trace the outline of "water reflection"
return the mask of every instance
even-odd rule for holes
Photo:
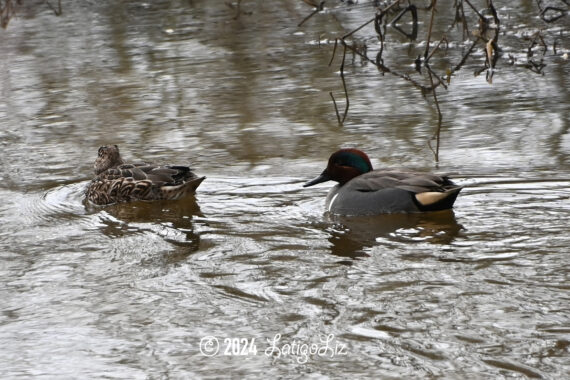
[[[188,255],[198,251],[200,244],[200,235],[194,231],[194,217],[204,217],[195,197],[188,197],[182,200],[174,201],[162,201],[146,202],[142,201],[116,204],[103,208],[94,206],[85,201],[85,208],[91,212],[98,212],[99,228],[102,234],[111,238],[123,238],[131,235],[146,234],[157,236],[169,244],[172,248],[163,250],[168,253],[164,260],[168,262],[176,262],[186,259]],[[151,251],[155,249],[153,241],[149,241],[150,247],[145,246],[146,240],[142,240],[140,251]]]
[[[101,207],[95,206],[88,202],[85,202],[85,206],[88,211],[95,212],[103,210],[126,222],[145,222],[152,221],[161,223],[164,222],[170,222],[174,224],[178,224],[186,220],[191,220],[192,216],[204,216],[201,211],[195,196],[189,196],[183,199],[174,201],[170,200],[162,200],[149,202],[141,201],[114,204],[106,207]]]
[[[329,222],[334,223],[329,240],[332,244],[331,253],[337,256],[354,259],[369,256],[364,250],[377,244],[379,238],[389,238],[393,241],[419,241],[437,244],[450,244],[463,228],[456,220],[453,209],[438,212],[405,214],[390,214],[374,216],[348,217],[328,215]]]

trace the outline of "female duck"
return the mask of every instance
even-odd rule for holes
[[[455,184],[447,177],[432,174],[384,170],[373,170],[371,163],[367,155],[358,149],[342,149],[332,154],[329,159],[327,167],[318,177],[304,184],[306,187],[330,180],[338,182],[329,192],[326,199],[326,210],[334,214],[347,215],[374,215],[387,213],[436,211],[451,209],[462,187]]]
[[[122,160],[117,144],[99,147],[97,158],[94,165],[96,177],[92,180],[86,192],[86,199],[97,205],[105,205],[114,203],[141,200],[149,201],[156,200],[174,200],[182,198],[190,194],[194,194],[196,189],[205,178],[196,176],[188,166],[162,166],[145,163],[137,163],[127,164]]]

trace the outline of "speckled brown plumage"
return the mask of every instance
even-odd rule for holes
[[[156,200],[176,200],[195,193],[196,189],[205,178],[196,176],[188,166],[164,166],[146,163],[125,163],[121,157],[117,145],[108,145],[99,148],[98,155],[94,165],[96,176],[89,185],[86,192],[86,199],[97,205],[105,205],[114,203],[141,200],[149,201]]]

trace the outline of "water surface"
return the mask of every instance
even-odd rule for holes
[[[452,79],[448,90],[438,91],[443,117],[439,163],[428,146],[438,122],[432,99],[393,75],[381,76],[373,65],[348,56],[345,73],[351,104],[346,122],[339,127],[329,94],[331,90],[344,111],[343,87],[339,77],[340,50],[329,68],[334,38],[346,34],[374,15],[366,1],[352,8],[340,3],[296,26],[311,10],[304,2],[243,1],[240,18],[223,2],[200,1],[112,2],[66,2],[59,18],[43,5],[24,7],[0,35],[0,179],[0,372],[3,378],[205,378],[262,376],[344,378],[351,375],[379,378],[565,378],[570,371],[569,271],[570,101],[569,31],[564,20],[547,25],[538,18],[535,3],[520,1],[499,9],[504,33],[499,41],[517,64],[500,59],[492,84],[473,74],[486,60],[480,51]],[[324,198],[331,183],[304,190],[302,184],[322,171],[330,153],[343,146],[356,146],[369,153],[375,167],[401,167],[449,173],[464,187],[452,212],[348,219],[324,214]],[[137,203],[99,208],[84,204],[83,195],[99,145],[117,143],[127,159],[192,165],[198,174],[207,176],[195,198],[180,202]],[[389,30],[385,58],[404,71],[413,73],[412,59],[423,49]],[[558,46],[546,52],[544,76],[521,67],[533,28],[543,28],[546,43]],[[445,61],[457,62],[468,47],[453,29],[448,53],[434,56],[434,67],[444,71]],[[378,50],[372,26],[356,34],[354,39]],[[218,338],[219,352],[207,352],[206,337]],[[308,356],[293,345],[325,349]],[[424,34],[429,14],[421,11],[420,35]],[[441,7],[442,19],[451,20],[454,13]],[[245,347],[249,345],[243,356],[230,350]],[[435,29],[442,34],[448,23]]]

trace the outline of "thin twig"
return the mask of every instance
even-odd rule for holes
[[[411,4],[398,14],[390,23],[395,30],[401,33],[411,40],[416,40],[417,36],[418,23],[417,10],[415,5]],[[398,21],[408,12],[410,12],[412,17],[412,33],[406,33],[403,29],[398,26]]]
[[[352,31],[348,33],[341,37],[342,41],[343,40],[347,38],[358,31],[365,27],[367,25],[374,21],[377,18],[375,17],[370,20],[366,22]]]
[[[455,7],[456,8],[456,12],[454,20],[450,27],[449,26],[448,32],[452,29],[457,25],[459,21],[461,21],[462,27],[463,39],[467,39],[469,35],[469,31],[463,5],[463,1],[461,0],[455,0],[454,8]]]
[[[53,11],[56,16],[60,16],[62,13],[62,11],[61,0],[58,0],[58,8],[53,7],[50,2],[46,0],[46,2],[49,8]]]
[[[378,54],[377,52],[376,60],[378,64],[378,65],[383,62],[382,56],[384,49],[384,35],[386,31],[384,26],[384,33],[382,30],[381,21],[382,23],[383,13],[379,13],[376,15],[374,27],[375,25],[375,30],[378,36],[378,40],[380,41],[380,48]]]
[[[489,7],[491,11],[495,25],[493,38],[487,42],[485,51],[489,62],[489,69],[487,72],[487,81],[491,84],[494,73],[494,69],[499,58],[499,52],[498,41],[500,30],[500,21],[498,15],[494,6],[492,0],[489,0]]]
[[[433,0],[431,7],[431,15],[426,44],[426,48],[424,53],[424,57],[426,60],[427,64],[427,60],[430,42],[432,32],[432,28],[434,20],[436,3],[437,3],[437,0]]]
[[[20,0],[7,0],[2,8],[0,8],[0,25],[3,29],[7,27],[9,22],[12,17],[16,12],[16,8],[15,3],[20,4]]]
[[[486,20],[484,16],[468,1],[470,0],[464,0],[472,9],[479,17],[480,19],[485,21],[486,23]]]
[[[344,35],[341,39],[343,40],[347,38],[353,34],[357,32],[372,22],[376,20],[376,15],[375,17],[361,25],[355,29],[348,33]],[[382,15],[389,11],[391,8],[398,4],[401,0],[396,0],[395,2],[391,4],[387,7],[379,12],[380,15]]]
[[[447,88],[447,86],[443,80],[432,70],[430,66],[426,64],[425,66],[430,74],[434,76],[435,76],[438,81],[438,85],[434,87],[433,82],[432,80],[431,85],[432,85],[431,88],[432,90],[436,87],[440,85],[442,85],[446,90]]]
[[[461,69],[463,65],[464,65],[474,49],[480,39],[480,38],[475,39],[472,44],[465,55],[464,55],[459,63],[453,68],[449,71],[448,78],[455,72]]]
[[[357,49],[350,45],[343,43],[345,47],[361,57],[368,62],[376,66],[380,70],[385,73],[389,73],[400,78],[409,82],[417,88],[425,91],[429,91],[432,89],[429,87],[427,87],[421,84],[407,75],[392,70],[383,64],[371,59],[365,55],[364,55]]]
[[[341,123],[341,125],[343,124],[346,118],[348,112],[349,106],[350,105],[348,93],[344,76],[344,69],[347,45],[343,42],[344,48],[342,61],[340,69],[340,74],[345,94],[345,95],[346,102],[345,109]]]
[[[334,58],[338,43],[338,38],[335,38],[335,41],[331,58],[328,65],[329,67],[331,66],[334,59]]]
[[[241,13],[241,0],[237,0],[237,5],[236,16],[235,14],[234,19],[238,19]]]
[[[396,0],[396,1],[385,8],[380,12],[385,13],[387,12],[393,7],[397,5],[401,0]]]
[[[447,44],[448,42],[446,36],[443,36],[436,46],[429,55],[426,59],[426,63],[429,62],[430,59],[437,50],[438,50],[441,43],[445,41]]]
[[[307,21],[316,14],[320,11],[318,8],[316,9],[302,20],[298,25],[298,27],[300,27]]]
[[[332,92],[329,92],[329,94],[332,99],[335,110],[336,116],[337,116],[338,124],[341,125],[342,125],[341,119],[339,114],[338,109],[336,102],[336,101]]]
[[[440,109],[438,100],[435,87],[433,82],[432,71],[428,70],[429,77],[431,85],[433,89],[432,92],[436,107],[438,114],[438,125],[436,130],[432,138],[436,138],[436,148],[434,152],[428,139],[428,145],[434,154],[434,156],[436,163],[439,162],[440,135],[442,123],[442,114]],[[426,67],[430,67],[427,64]]]

